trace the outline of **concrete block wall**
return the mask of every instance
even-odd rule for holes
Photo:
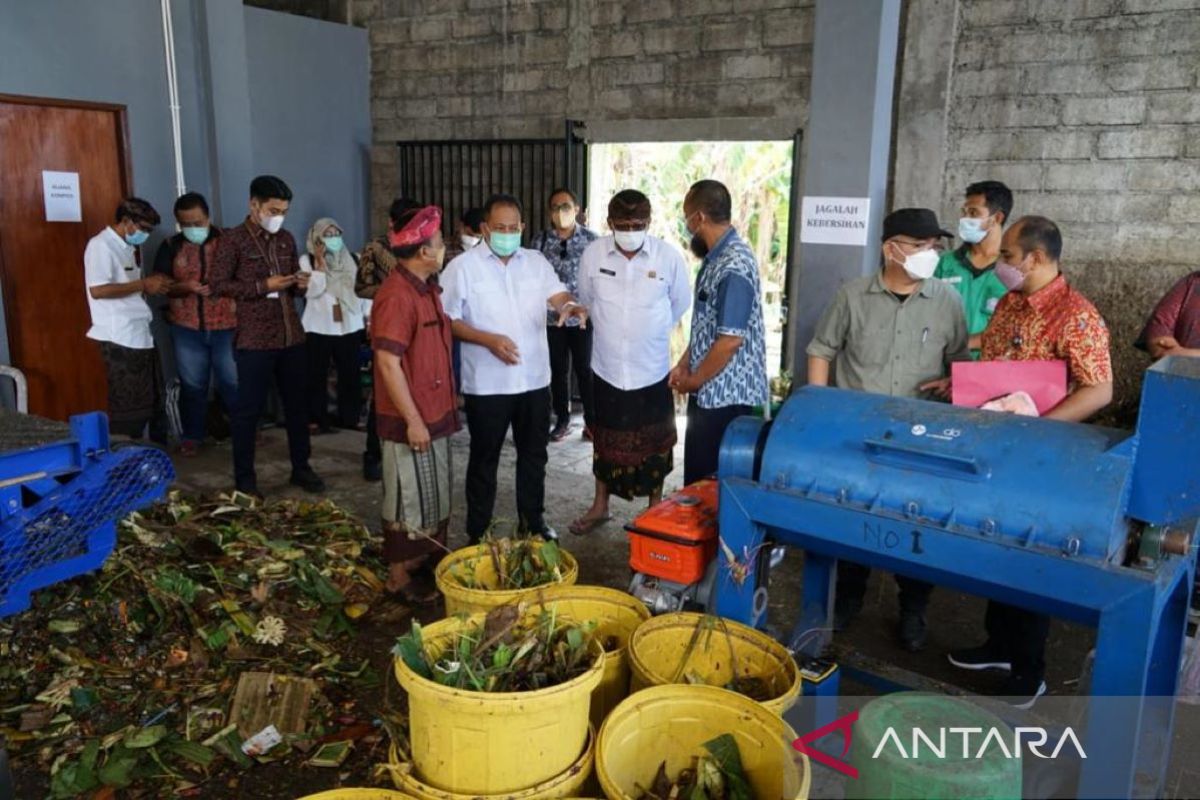
[[[961,190],[971,181],[988,178],[1006,181],[1016,192],[1016,214],[1037,213],[1055,220],[1065,233],[1064,266],[1070,280],[1100,308],[1112,331],[1118,402],[1125,418],[1136,407],[1141,372],[1149,359],[1131,346],[1153,305],[1177,278],[1200,267],[1196,254],[1200,177],[1200,0],[960,0],[945,121],[945,164],[940,201],[942,213],[955,220]]]
[[[582,119],[592,127],[615,123],[645,140],[725,138],[787,138],[806,121],[814,0],[389,0],[352,0],[353,23],[368,27],[371,49],[373,136],[373,222],[382,226],[394,184],[396,140],[561,137],[565,118]]]

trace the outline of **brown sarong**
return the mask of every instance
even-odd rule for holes
[[[629,500],[639,496],[648,496],[661,489],[664,481],[673,468],[673,449],[677,439],[673,397],[666,378],[649,386],[627,391],[618,389],[594,374],[593,379],[593,403],[594,423],[592,427],[594,444],[593,474],[606,485],[610,493]]]
[[[153,416],[159,401],[159,373],[157,352],[153,349],[135,349],[105,341],[100,341],[100,351],[106,367],[108,388],[108,413],[110,432],[140,439]]]

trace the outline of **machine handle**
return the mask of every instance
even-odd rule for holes
[[[986,477],[986,470],[979,460],[973,457],[931,452],[920,448],[892,441],[879,439],[866,439],[864,443],[870,459],[880,464],[921,471],[945,477],[978,481]]]

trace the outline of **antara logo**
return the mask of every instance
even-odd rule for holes
[[[923,742],[930,753],[938,758],[946,758],[949,744],[953,744],[956,737],[961,737],[961,759],[981,759],[994,747],[1008,759],[1021,758],[1023,737],[1029,752],[1038,758],[1047,759],[1056,759],[1068,741],[1082,760],[1087,756],[1072,728],[1066,727],[1049,756],[1039,749],[1047,744],[1049,737],[1047,730],[1041,727],[1017,727],[1013,729],[1010,749],[1003,733],[999,728],[965,727],[939,727],[936,743],[922,728],[912,728],[910,749],[906,750],[900,736],[893,727],[888,727],[871,758],[876,759],[891,744],[903,759],[919,758]],[[974,740],[979,742],[977,750],[971,747],[972,737],[982,737]]]
[[[1008,759],[1021,758],[1025,747],[1030,754],[1043,759],[1055,759],[1068,743],[1083,760],[1088,757],[1073,729],[1066,726],[1049,756],[1041,750],[1051,739],[1046,729],[1041,727],[1015,727],[1008,741],[999,728],[965,727],[938,727],[936,738],[920,728],[912,728],[907,749],[904,740],[894,727],[888,727],[871,757],[876,760],[890,747],[904,759],[919,758],[923,747],[932,755],[944,759],[951,746],[961,740],[961,758],[981,760],[993,747]],[[813,760],[854,779],[858,779],[859,771],[844,760],[850,751],[854,725],[859,715],[856,710],[793,741],[794,749],[807,755]],[[840,759],[814,747],[811,743],[837,731],[843,733]],[[978,742],[978,747],[972,747],[972,741]]]

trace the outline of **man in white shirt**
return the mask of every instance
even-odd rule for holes
[[[548,308],[558,313],[560,325],[572,317],[586,324],[587,310],[574,300],[541,253],[519,246],[523,229],[520,201],[509,194],[496,194],[485,203],[483,230],[486,246],[472,247],[449,264],[441,276],[444,309],[451,319],[454,337],[462,342],[462,389],[471,441],[466,479],[467,534],[475,544],[491,525],[496,492],[498,462],[510,425],[517,453],[516,496],[520,529],[556,539],[555,531],[544,520],[544,484],[550,413],[549,383],[551,375],[544,317]]]
[[[132,196],[122,201],[116,209],[115,222],[90,239],[84,253],[85,282],[92,325],[86,336],[98,342],[107,372],[109,425],[113,433],[140,439],[154,415],[159,399],[157,357],[150,329],[152,312],[143,295],[164,294],[171,288],[171,278],[158,272],[144,278],[135,259],[135,248],[143,244],[160,221],[160,216],[147,201]]]
[[[571,525],[571,532],[585,535],[609,519],[609,496],[614,494],[629,500],[639,496],[648,496],[650,506],[660,501],[665,477],[673,469],[673,448],[677,440],[673,394],[667,380],[671,367],[669,347],[670,333],[692,303],[686,263],[678,250],[647,232],[651,216],[651,202],[638,190],[617,192],[608,205],[608,224],[613,233],[590,244],[581,257],[578,280],[580,300],[589,308],[594,332],[592,365],[595,498],[591,508]]]

